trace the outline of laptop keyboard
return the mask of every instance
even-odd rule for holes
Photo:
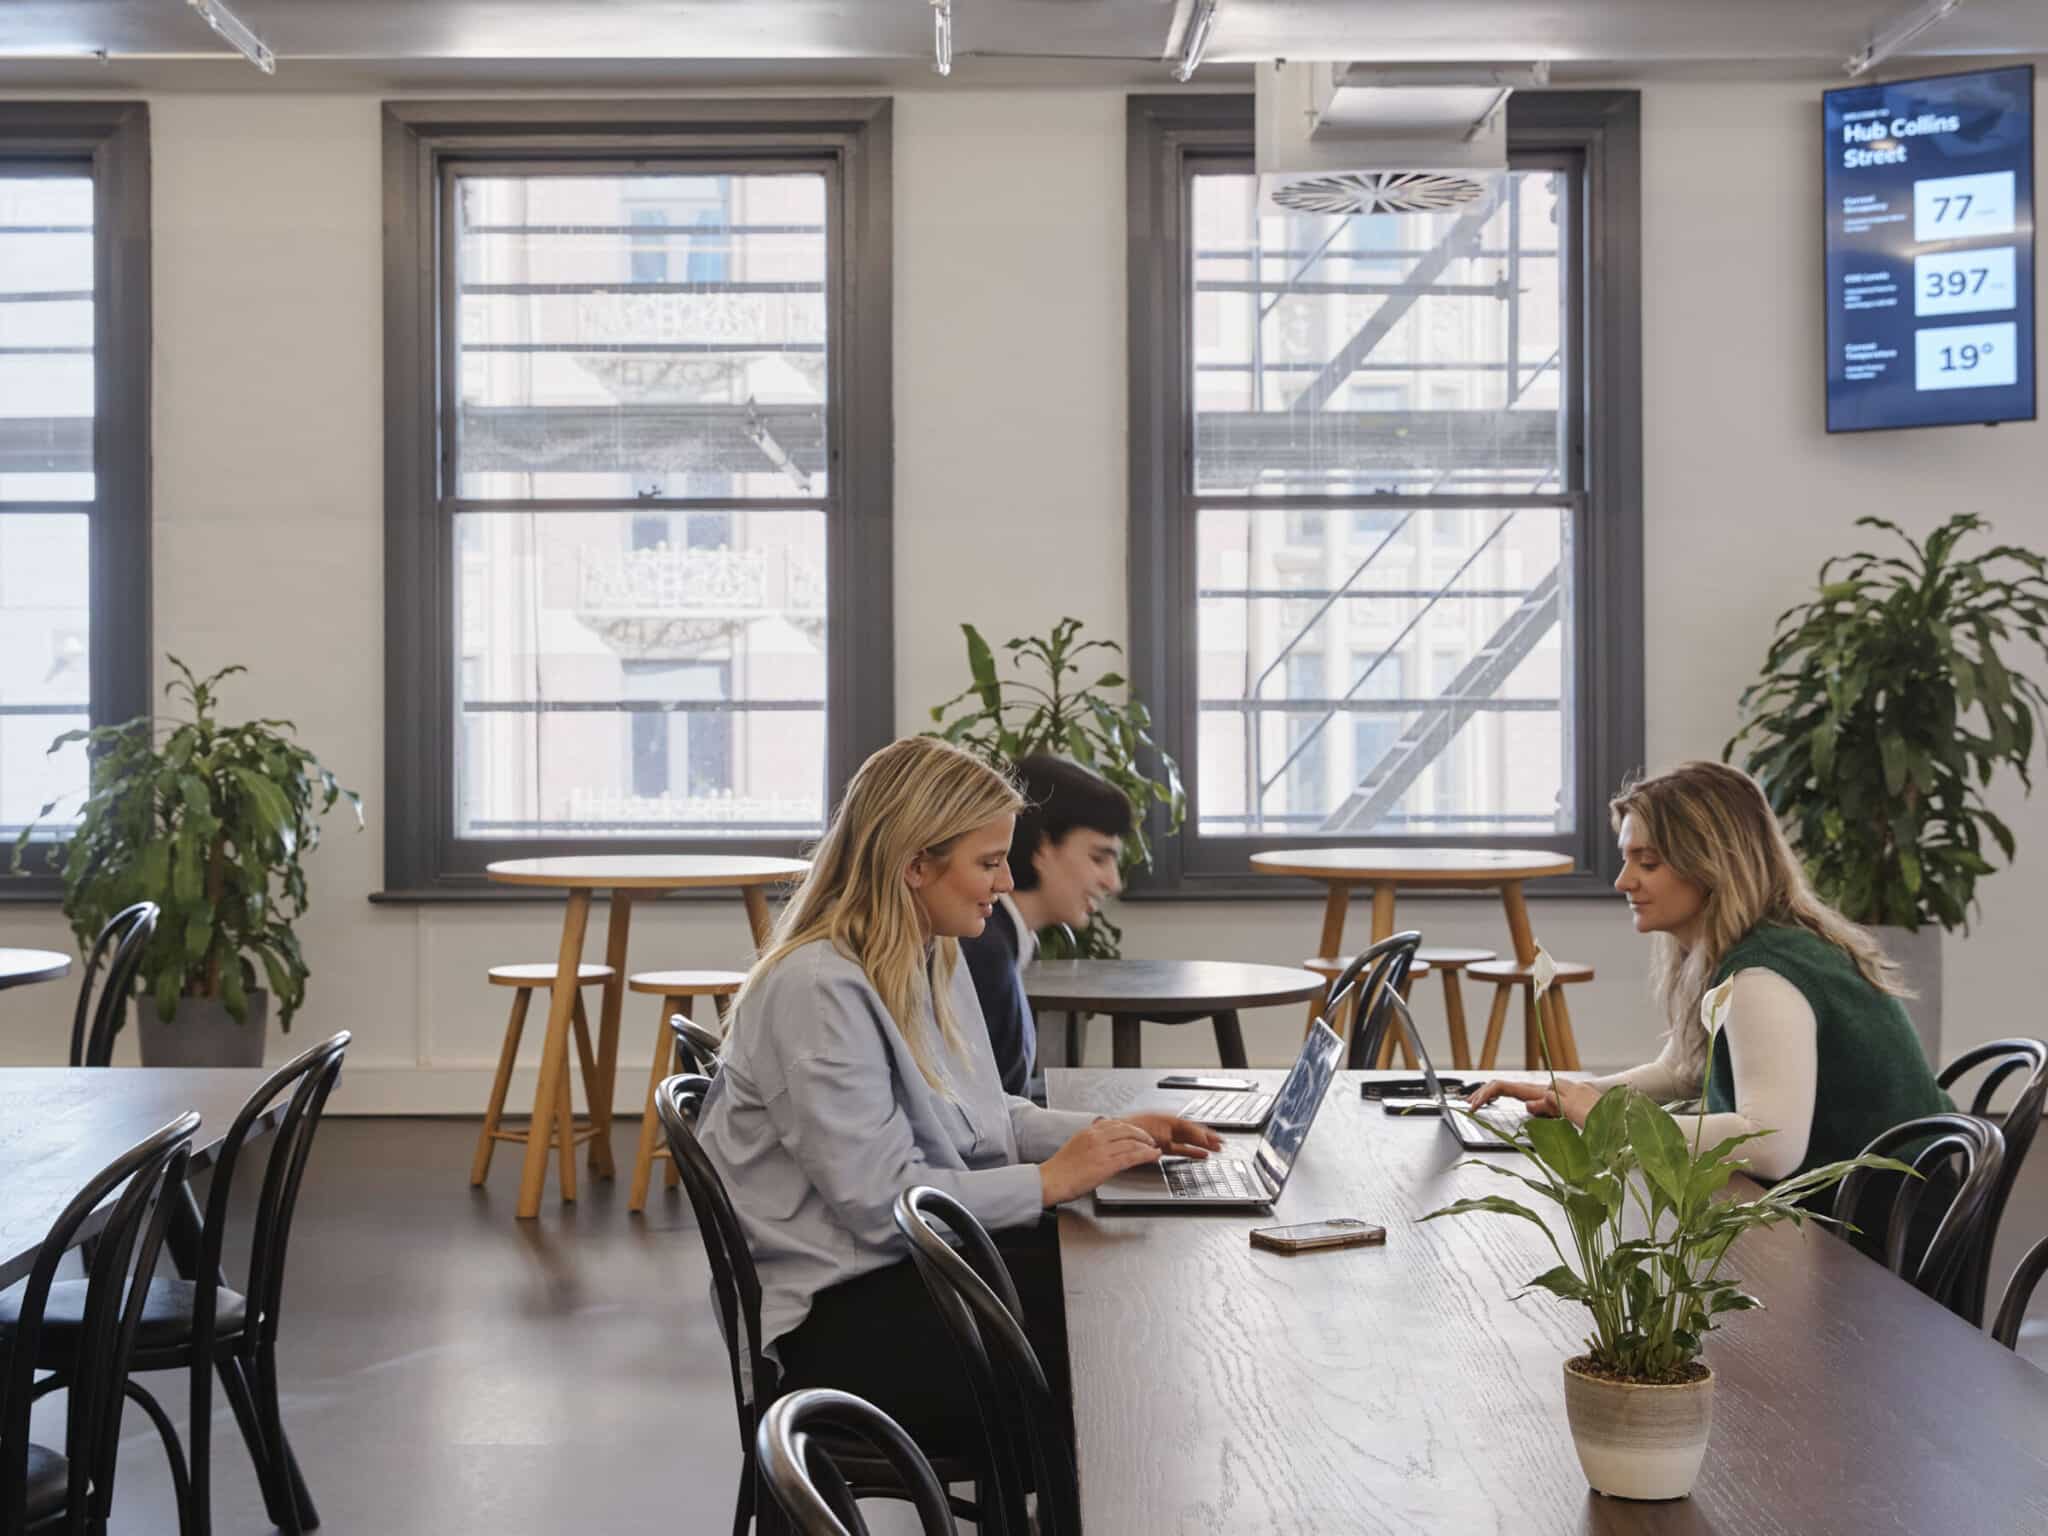
[[[1180,1117],[1198,1122],[1262,1123],[1274,1103],[1275,1095],[1270,1093],[1248,1093],[1228,1091],[1216,1091],[1199,1096],[1187,1102],[1179,1111]]]
[[[1502,1097],[1490,1102],[1474,1113],[1478,1121],[1508,1136],[1516,1135],[1529,1117],[1529,1111],[1523,1100]]]
[[[1232,1198],[1263,1201],[1269,1198],[1249,1163],[1243,1159],[1207,1158],[1168,1161],[1162,1164],[1162,1171],[1172,1195],[1181,1198]]]

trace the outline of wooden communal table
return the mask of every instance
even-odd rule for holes
[[[1196,1533],[1740,1533],[1744,1536],[1864,1536],[1870,1532],[2005,1533],[2048,1530],[2048,1377],[1820,1229],[1784,1226],[1743,1236],[1725,1265],[1765,1305],[1710,1336],[1705,1357],[1718,1374],[1712,1441],[1692,1498],[1658,1505],[1590,1494],[1563,1415],[1562,1364],[1588,1332],[1584,1310],[1543,1295],[1511,1298],[1558,1259],[1534,1228],[1509,1216],[1416,1219],[1457,1197],[1513,1191],[1501,1178],[1453,1166],[1463,1155],[1434,1118],[1391,1118],[1359,1096],[1360,1072],[1341,1072],[1272,1214],[1097,1215],[1085,1198],[1062,1209],[1059,1220],[1084,1530],[1126,1536]],[[1154,1088],[1151,1073],[1058,1069],[1048,1074],[1053,1107],[1109,1112],[1168,1107],[1186,1096]],[[1387,1245],[1287,1256],[1248,1247],[1249,1228],[1342,1216],[1384,1224]]]
[[[486,877],[503,884],[561,889],[568,894],[533,1114],[526,1146],[517,1215],[525,1220],[537,1217],[544,1187],[553,1116],[567,1062],[568,1038],[591,901],[598,891],[611,892],[605,960],[613,972],[604,985],[597,1056],[597,1079],[592,1088],[590,1158],[593,1171],[603,1178],[614,1174],[610,1129],[620,1021],[627,974],[627,947],[633,904],[643,897],[681,889],[731,888],[740,891],[756,949],[767,942],[771,922],[765,888],[800,877],[810,866],[801,860],[737,855],[613,855],[607,856],[530,858],[488,864]]]
[[[69,973],[72,963],[69,956],[60,952],[15,948],[0,948],[0,990],[61,978]]]
[[[1037,1008],[1065,1010],[1069,1013],[1069,1060],[1079,1059],[1079,1045],[1072,1022],[1077,1015],[1094,1011],[1110,1015],[1113,1025],[1113,1062],[1120,1068],[1140,1065],[1140,1024],[1146,1020],[1177,1025],[1207,1016],[1211,1019],[1222,1066],[1235,1069],[1247,1065],[1237,1010],[1296,1002],[1312,995],[1324,984],[1316,974],[1303,969],[1231,962],[1114,959],[1041,961],[1023,969],[1022,979],[1027,998]]]
[[[1343,935],[1351,891],[1356,886],[1370,887],[1372,900],[1371,943],[1395,933],[1396,892],[1402,886],[1444,889],[1499,890],[1516,963],[1527,966],[1535,959],[1536,945],[1522,889],[1524,881],[1570,874],[1575,866],[1568,856],[1537,850],[1379,848],[1318,848],[1276,851],[1252,855],[1250,862],[1258,873],[1314,879],[1328,887],[1318,957],[1334,959],[1343,954]],[[1326,994],[1318,991],[1309,1013],[1310,1022],[1322,1012]]]

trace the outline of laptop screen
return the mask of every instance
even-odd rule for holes
[[[1342,1040],[1319,1018],[1279,1093],[1256,1154],[1260,1167],[1276,1186],[1285,1180],[1333,1080],[1343,1049]]]

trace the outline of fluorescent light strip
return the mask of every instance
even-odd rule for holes
[[[276,56],[257,34],[219,0],[187,0],[213,31],[266,74],[275,74]]]
[[[1869,44],[1846,61],[1846,71],[1851,78],[1860,76],[1909,44],[1944,19],[1962,4],[1964,0],[1928,0],[1887,27],[1874,34]]]
[[[941,76],[950,76],[953,53],[952,22],[952,0],[931,0],[934,20],[934,72]]]
[[[1175,78],[1184,84],[1190,80],[1201,63],[1213,30],[1219,0],[1195,0],[1195,6],[1183,36],[1178,63],[1174,69]]]

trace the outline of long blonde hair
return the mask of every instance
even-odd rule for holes
[[[1688,952],[1668,933],[1653,934],[1653,988],[1686,1074],[1696,1080],[1704,1075],[1708,1040],[1700,1015],[1701,1001],[1728,952],[1758,924],[1776,924],[1810,931],[1844,952],[1871,986],[1894,997],[1908,995],[1899,971],[1865,930],[1850,922],[1816,895],[1757,781],[1740,769],[1710,761],[1690,761],[1660,775],[1628,783],[1610,803],[1611,823],[1618,834],[1624,817],[1633,816],[1641,837],[1676,874],[1703,888],[1701,937]]]
[[[757,981],[795,949],[822,939],[859,965],[882,1000],[926,1082],[942,1094],[951,1095],[927,1024],[927,1005],[948,1048],[957,1051],[964,1043],[946,997],[959,956],[956,939],[939,938],[929,956],[919,910],[904,874],[920,853],[943,864],[959,836],[1022,808],[1023,799],[1008,778],[958,747],[930,737],[907,737],[877,751],[857,770],[813,855],[810,870],[781,912],[771,938],[734,1003],[734,1028],[747,1019],[747,999]]]

